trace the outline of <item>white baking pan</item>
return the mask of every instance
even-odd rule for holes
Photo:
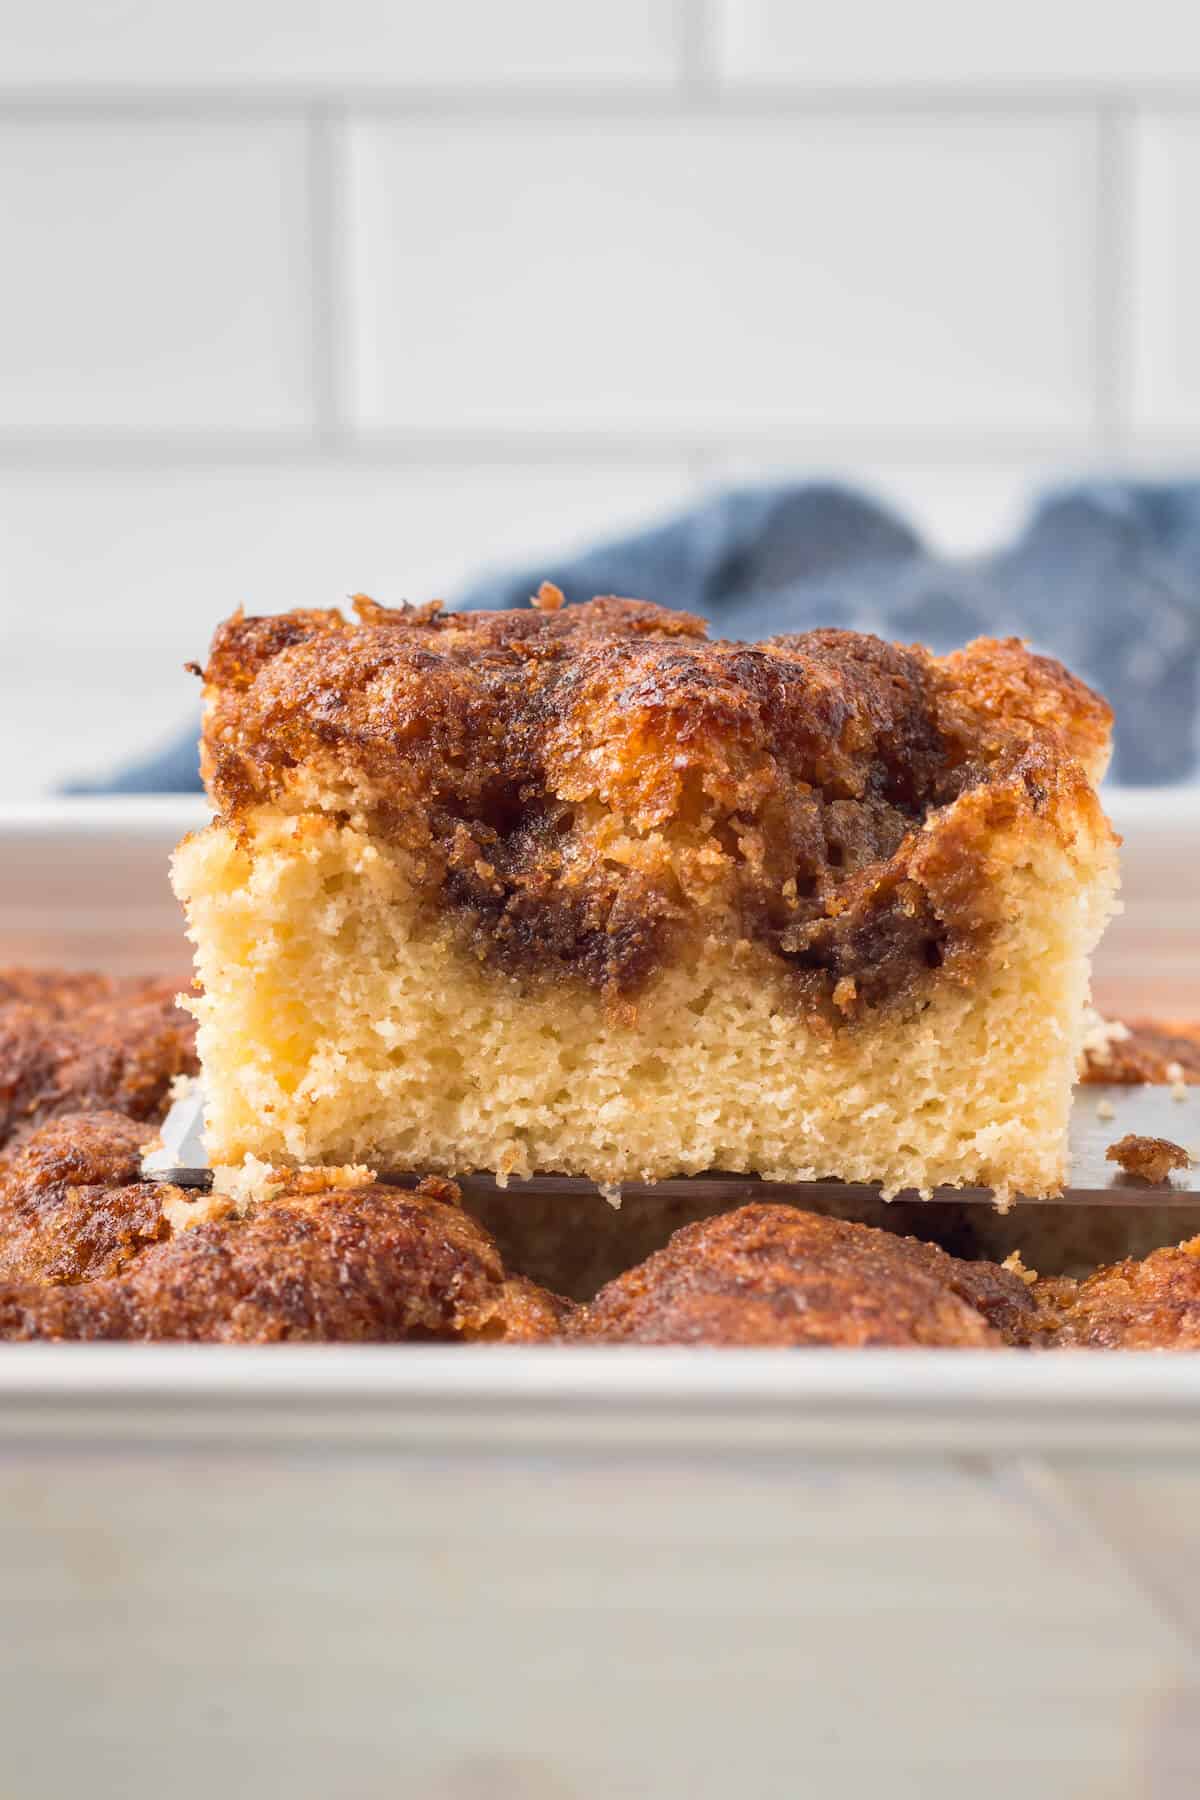
[[[1200,1359],[1138,1356],[512,1349],[11,1347],[0,1352],[0,1791],[2,1796],[421,1796],[423,1800],[591,1800],[591,1796],[920,1796],[922,1800],[1193,1800],[1200,1778]],[[0,812],[0,959],[174,969],[182,962],[164,855],[203,805],[116,800]],[[1190,794],[1111,797],[1126,844],[1126,911],[1101,955],[1099,988],[1105,1003],[1179,1014],[1200,1011],[1200,797]]]

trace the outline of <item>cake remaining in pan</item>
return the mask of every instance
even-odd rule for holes
[[[459,1206],[454,1184],[433,1177],[411,1192],[380,1186],[338,1170],[310,1171],[272,1187],[269,1199],[244,1216],[228,1195],[195,1197],[176,1189],[139,1184],[123,1159],[128,1122],[103,1114],[61,1120],[36,1135],[21,1158],[0,1170],[0,1340],[265,1342],[534,1341],[557,1333],[571,1305],[505,1269],[491,1236]],[[87,1186],[72,1186],[72,1173],[86,1176]]]
[[[78,1282],[119,1273],[145,1247],[170,1235],[169,1208],[174,1190],[142,1180],[141,1155],[154,1136],[153,1129],[116,1112],[100,1111],[61,1115],[43,1125],[0,1161],[0,1281]]]
[[[1113,903],[1116,851],[1094,789],[1107,759],[1110,710],[1060,666],[1009,642],[980,641],[945,659],[849,633],[821,631],[752,645],[710,642],[699,619],[614,598],[562,610],[550,589],[532,610],[466,615],[358,603],[356,623],[331,612],[231,620],[219,630],[207,667],[203,765],[217,820],[178,849],[174,879],[187,910],[203,995],[196,1000],[213,1163],[356,1163],[423,1170],[581,1173],[605,1185],[719,1168],[793,1181],[837,1175],[897,1190],[963,1183],[1040,1196],[1062,1187],[1069,1093],[1081,1047],[1089,955]]]
[[[647,1256],[646,1230],[633,1219],[621,1271],[593,1298],[596,1283],[578,1289],[583,1307],[558,1297],[579,1231],[543,1214],[548,1243],[501,1234],[504,1251],[447,1180],[429,1177],[414,1194],[376,1183],[362,1169],[279,1170],[207,1194],[142,1180],[142,1153],[154,1140],[154,1125],[112,1110],[56,1114],[0,1151],[0,1340],[384,1341],[649,1343],[738,1346],[1195,1348],[1200,1341],[1200,1239],[1117,1261],[1098,1239],[1087,1278],[1039,1277],[1013,1256],[1002,1266],[982,1243],[970,1251],[952,1221],[943,1242],[958,1254],[900,1233],[947,1226],[946,1208],[876,1207],[883,1230],[785,1205],[757,1203],[691,1224]],[[4,991],[47,1014],[50,1043],[58,1030],[77,1045],[90,1007],[113,996],[105,977],[7,972]],[[1010,1215],[1044,1239],[1055,1208]],[[624,1226],[628,1215],[601,1209],[606,1223]],[[1174,1219],[1166,1213],[1154,1222],[1162,1240]]]
[[[1086,1083],[1135,1085],[1143,1083],[1169,1083],[1183,1086],[1200,1084],[1200,1022],[1135,1020],[1128,1023],[1104,1024],[1094,1040],[1085,1044],[1085,1059],[1080,1078]]]
[[[1129,1258],[1099,1269],[1081,1281],[1064,1278],[1039,1282],[1036,1295],[1042,1318],[1043,1342],[1057,1348],[1161,1350],[1200,1350],[1200,1236],[1179,1244],[1161,1248],[1141,1259]]]
[[[625,1343],[780,1347],[898,1347],[982,1348],[1028,1343],[1036,1330],[1037,1308],[1028,1284],[1019,1275],[992,1263],[962,1261],[915,1239],[777,1204],[754,1204],[680,1229],[663,1249],[607,1285],[574,1319],[569,1333],[580,1340]]]
[[[1183,1351],[1200,1349],[1200,1237],[1097,1268],[1084,1279],[1040,1277],[1013,1255],[1002,1265],[989,1260],[965,1260],[917,1239],[780,1205],[753,1204],[678,1230],[664,1247],[613,1280],[566,1320],[565,1336],[590,1343],[740,1347],[1123,1349]]]
[[[174,1078],[196,1072],[194,1023],[175,1005],[176,983],[157,978],[115,978],[94,972],[0,968],[0,1151],[56,1115],[109,1108],[138,1120],[158,1120],[166,1110]]]

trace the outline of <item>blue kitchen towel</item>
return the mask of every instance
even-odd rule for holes
[[[945,650],[978,635],[1018,635],[1062,660],[1110,698],[1118,714],[1113,779],[1139,785],[1180,782],[1196,776],[1200,738],[1200,483],[1090,483],[1054,491],[1039,503],[1015,544],[983,557],[953,560],[933,555],[912,528],[876,502],[842,485],[814,484],[749,487],[723,492],[660,525],[569,558],[546,557],[524,571],[476,583],[455,604],[471,609],[524,605],[543,579],[555,581],[571,603],[606,593],[646,598],[701,614],[715,636],[748,639],[831,624]],[[194,723],[178,741],[100,783],[75,785],[73,792],[162,792],[198,790]]]

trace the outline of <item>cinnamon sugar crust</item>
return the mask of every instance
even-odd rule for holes
[[[228,1215],[142,1246],[121,1268],[95,1278],[52,1286],[45,1280],[0,1283],[0,1340],[162,1340],[239,1343],[295,1342],[536,1341],[557,1333],[571,1305],[505,1270],[492,1238],[459,1207],[454,1185],[434,1179],[411,1192],[373,1185],[358,1189],[309,1181],[279,1195],[244,1218]]]
[[[0,1281],[81,1282],[116,1274],[147,1245],[171,1235],[162,1205],[168,1190],[141,1181],[141,1155],[153,1136],[151,1128],[109,1111],[62,1116],[44,1125],[0,1163]]]
[[[1085,1052],[1085,1064],[1080,1078],[1084,1083],[1163,1084],[1179,1081],[1187,1085],[1200,1084],[1200,1022],[1133,1020],[1128,1023],[1126,1036],[1108,1040],[1102,1048],[1089,1046]]]
[[[757,1203],[680,1229],[661,1251],[607,1285],[570,1325],[569,1336],[589,1341],[737,1346],[909,1346],[979,1348],[1026,1343],[1036,1328],[1037,1308],[1028,1286],[1019,1276],[994,1264],[961,1262],[927,1243],[783,1205]]]
[[[16,1005],[29,1006],[47,1017],[65,1017],[94,1005],[110,1002],[118,998],[128,999],[156,994],[164,984],[152,978],[121,981],[97,971],[87,970],[78,971],[48,968],[2,967],[0,971],[0,1010]]]
[[[1049,825],[1069,838],[1081,819],[1102,829],[1092,785],[1106,760],[1111,709],[1063,668],[1011,641],[982,640],[944,659],[849,632],[816,631],[752,645],[709,641],[703,620],[641,602],[605,597],[580,606],[458,615],[431,607],[391,610],[360,597],[354,623],[331,611],[230,620],[218,630],[207,667],[203,770],[216,807],[234,830],[261,806],[342,817],[407,852],[424,907],[450,921],[472,959],[519,978],[566,978],[624,999],[704,935],[752,943],[786,976],[799,1003],[836,1023],[929,981],[932,970],[963,980],[990,927],[987,854],[996,832]]]
[[[92,973],[2,969],[0,973],[0,1150],[56,1115],[110,1109],[136,1120],[158,1120],[165,1112],[174,1078],[197,1071],[194,1022],[174,1003],[178,984],[152,978],[114,978]]]
[[[1200,1237],[1158,1250],[1140,1260],[1127,1259],[1098,1270],[1082,1282],[1064,1278],[1039,1282],[1037,1295],[1045,1339],[1056,1348],[1196,1350],[1200,1348]]]

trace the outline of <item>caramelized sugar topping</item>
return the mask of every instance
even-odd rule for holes
[[[409,851],[420,892],[482,963],[519,978],[563,976],[625,998],[698,934],[715,932],[746,942],[788,975],[799,999],[833,1019],[855,1015],[945,967],[960,967],[989,925],[982,870],[990,834],[1017,819],[1057,816],[1064,801],[1094,805],[1087,776],[1103,763],[1111,715],[1107,706],[1060,666],[1009,642],[982,640],[946,660],[859,634],[823,630],[750,644],[709,641],[703,620],[637,601],[608,598],[563,608],[547,588],[533,609],[456,615],[431,606],[390,611],[360,596],[354,623],[331,611],[230,620],[218,630],[207,668],[203,768],[216,807],[234,824],[260,805],[341,814]],[[952,803],[965,799],[936,834],[926,828]]]

